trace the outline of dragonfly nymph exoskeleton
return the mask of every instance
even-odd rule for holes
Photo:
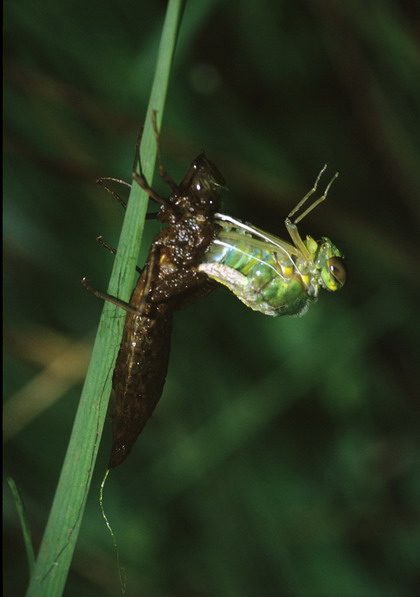
[[[251,225],[226,215],[217,213],[216,220],[220,229],[215,240],[211,243],[198,269],[233,292],[246,306],[270,316],[293,315],[300,315],[304,313],[311,302],[315,301],[321,288],[331,291],[341,289],[346,280],[346,270],[343,253],[325,236],[316,242],[310,235],[303,240],[296,225],[321,202],[325,199],[330,188],[338,173],[331,179],[323,194],[319,197],[302,212],[302,209],[317,190],[319,181],[327,166],[323,167],[317,178],[313,187],[287,216],[285,225],[293,244],[265,232]]]
[[[114,402],[111,413],[113,440],[108,468],[112,468],[122,463],[130,452],[138,436],[153,412],[161,396],[168,367],[173,313],[193,303],[211,292],[218,285],[205,274],[197,269],[208,246],[214,239],[218,230],[215,221],[215,214],[220,208],[220,194],[226,183],[216,167],[202,153],[194,160],[182,181],[177,185],[162,167],[159,150],[159,172],[172,191],[166,199],[159,195],[149,186],[140,170],[140,174],[133,172],[133,179],[161,206],[156,216],[159,221],[168,224],[154,238],[144,267],[128,304],[92,289],[84,279],[84,286],[98,296],[116,304],[127,312],[120,349],[117,358],[112,381]],[[156,139],[159,147],[159,137],[155,126]]]

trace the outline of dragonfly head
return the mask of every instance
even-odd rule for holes
[[[345,262],[343,254],[340,251],[328,238],[322,237],[320,241],[317,243],[317,248],[314,254],[314,262],[320,273],[322,286],[328,290],[335,291],[342,288],[346,281],[347,274]]]
[[[214,164],[207,158],[203,152],[192,162],[191,167],[186,177],[183,182],[183,185],[188,188],[191,206],[190,207],[191,211],[202,211],[207,214],[217,212],[220,208],[221,203],[220,194],[222,190],[227,188],[224,178]]]

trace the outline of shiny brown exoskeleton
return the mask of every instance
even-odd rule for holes
[[[181,309],[207,295],[217,284],[197,270],[205,251],[216,235],[214,215],[220,208],[220,192],[225,186],[225,181],[215,166],[202,153],[193,161],[189,170],[179,185],[175,184],[160,164],[159,169],[163,178],[170,186],[172,191],[168,198],[162,198],[149,187],[143,175],[133,174],[134,180],[161,206],[156,218],[168,225],[157,234],[153,240],[145,266],[127,305],[95,292],[99,295],[118,304],[127,310],[122,340],[113,375],[114,404],[111,414],[113,434],[113,441],[108,468],[115,467],[124,461],[161,397],[167,371],[170,347],[172,320],[174,311]]]

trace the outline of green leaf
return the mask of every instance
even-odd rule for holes
[[[107,409],[111,388],[112,373],[122,333],[125,313],[113,304],[105,303],[75,421],[52,507],[26,597],[58,597],[63,591],[83,516]],[[157,150],[150,118],[152,110],[156,110],[158,126],[161,122],[178,31],[184,5],[182,0],[170,0],[168,5],[140,151],[143,170],[147,180],[151,183]],[[148,196],[134,183],[131,192],[112,274],[108,289],[109,294],[128,300],[134,281],[135,266],[140,246]]]
[[[9,477],[6,479],[14,499],[22,530],[25,548],[26,549],[28,564],[30,574],[32,574],[34,567],[35,558],[34,553],[30,530],[23,501],[14,479]]]

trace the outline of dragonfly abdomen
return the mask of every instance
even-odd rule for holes
[[[113,430],[113,442],[109,464],[110,469],[124,461],[142,430],[153,412],[161,396],[167,372],[169,359],[173,309],[167,303],[161,303],[155,316],[127,314],[123,336],[115,367],[112,386],[115,393],[114,407],[111,415]],[[149,311],[147,302],[143,311]]]
[[[300,314],[304,310],[311,298],[307,293],[306,276],[302,271],[302,266],[299,270],[290,255],[278,253],[272,250],[266,250],[262,243],[256,242],[245,233],[226,232],[222,230],[210,246],[203,259],[203,263],[199,266],[199,270],[204,272],[212,278],[228,287],[237,297],[249,307],[265,314],[275,316]]]

